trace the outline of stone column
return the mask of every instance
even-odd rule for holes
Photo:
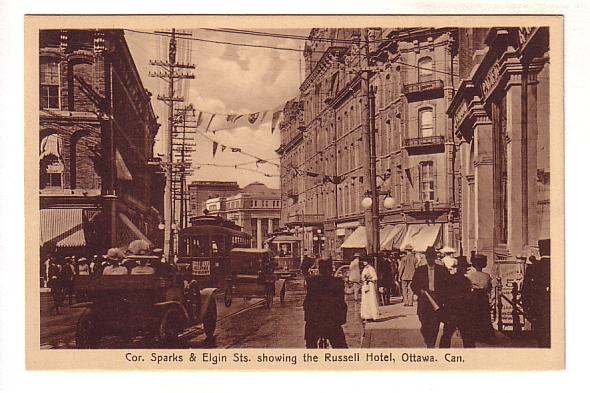
[[[256,219],[257,229],[257,248],[262,248],[263,239],[262,232],[262,219],[258,218]]]
[[[273,220],[272,218],[268,218],[268,234],[273,233]]]
[[[488,255],[488,267],[493,264],[494,220],[493,191],[494,178],[493,177],[493,155],[492,122],[485,114],[482,108],[476,119],[474,126],[474,203],[475,237],[474,248],[480,253]]]
[[[506,116],[508,191],[508,249],[510,254],[514,256],[521,255],[523,248],[526,243],[526,234],[528,211],[526,172],[527,164],[527,151],[522,148],[526,146],[526,135],[524,134],[522,118],[523,113],[522,98],[522,88],[519,74],[512,74],[506,94]]]

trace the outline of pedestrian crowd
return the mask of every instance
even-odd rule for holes
[[[392,296],[401,296],[404,307],[412,307],[417,297],[417,314],[421,326],[420,331],[427,348],[436,348],[441,322],[444,328],[437,347],[449,348],[454,334],[458,331],[464,348],[473,348],[478,343],[492,344],[496,342],[490,305],[491,293],[494,288],[492,277],[483,271],[487,265],[487,259],[485,255],[472,252],[469,260],[464,256],[455,256],[456,252],[452,247],[446,246],[437,251],[434,247],[427,247],[423,253],[415,253],[412,245],[407,244],[403,250],[387,251],[377,256],[354,253],[346,280],[355,301],[360,300],[360,316],[363,322],[380,320],[379,305],[388,305]],[[530,258],[526,268],[520,298],[525,316],[531,323],[539,347],[550,347],[550,280],[549,267],[550,263],[549,240],[541,240],[539,244],[541,258]],[[321,308],[321,298],[344,299],[344,289],[333,283],[329,285],[320,279],[322,290],[311,289],[309,269],[313,264],[313,259],[306,255],[302,267],[308,288],[306,304],[313,302],[315,309]],[[332,324],[334,331],[341,332],[343,318]],[[333,300],[327,309],[315,315],[326,315],[335,308]],[[313,343],[316,337],[307,331],[313,328],[313,323],[306,327],[306,335]],[[330,295],[330,287],[338,287],[335,295]],[[306,308],[306,322],[308,313]]]

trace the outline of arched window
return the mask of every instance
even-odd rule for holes
[[[421,58],[418,62],[418,78],[419,82],[427,81],[432,79],[433,71],[433,63],[432,58],[428,57],[423,57],[425,58]]]
[[[56,61],[50,60],[43,60],[40,64],[40,80],[39,78],[40,86],[40,108],[45,109],[51,108],[55,109],[59,109],[60,82],[59,73],[59,65]]]
[[[419,137],[423,138],[424,137],[429,137],[434,135],[434,129],[433,108],[424,108],[419,110],[418,115]]]

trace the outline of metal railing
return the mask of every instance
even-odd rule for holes
[[[406,138],[404,140],[403,146],[407,148],[410,147],[431,146],[434,145],[444,144],[444,136],[427,136],[429,137]]]
[[[443,89],[444,85],[443,81],[439,79],[435,79],[437,80],[432,80],[422,81],[415,83],[408,84],[404,84],[403,89],[403,93],[406,95],[415,94],[423,92],[436,90]]]

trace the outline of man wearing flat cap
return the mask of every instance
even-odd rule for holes
[[[330,344],[333,348],[347,348],[346,339],[343,331],[342,326],[346,322],[347,306],[345,300],[344,283],[342,279],[333,277],[333,269],[331,260],[322,258],[319,262],[319,276],[315,276],[309,277],[307,285],[307,293],[303,304],[305,320],[305,339],[307,348],[317,348],[319,339],[323,337],[329,340]]]
[[[418,303],[417,312],[421,325],[421,332],[427,348],[435,348],[441,320],[438,310],[443,306],[445,293],[446,293],[449,279],[449,274],[446,268],[436,263],[437,253],[433,247],[428,247],[425,252],[426,264],[417,268],[411,283],[411,288],[418,296]]]

